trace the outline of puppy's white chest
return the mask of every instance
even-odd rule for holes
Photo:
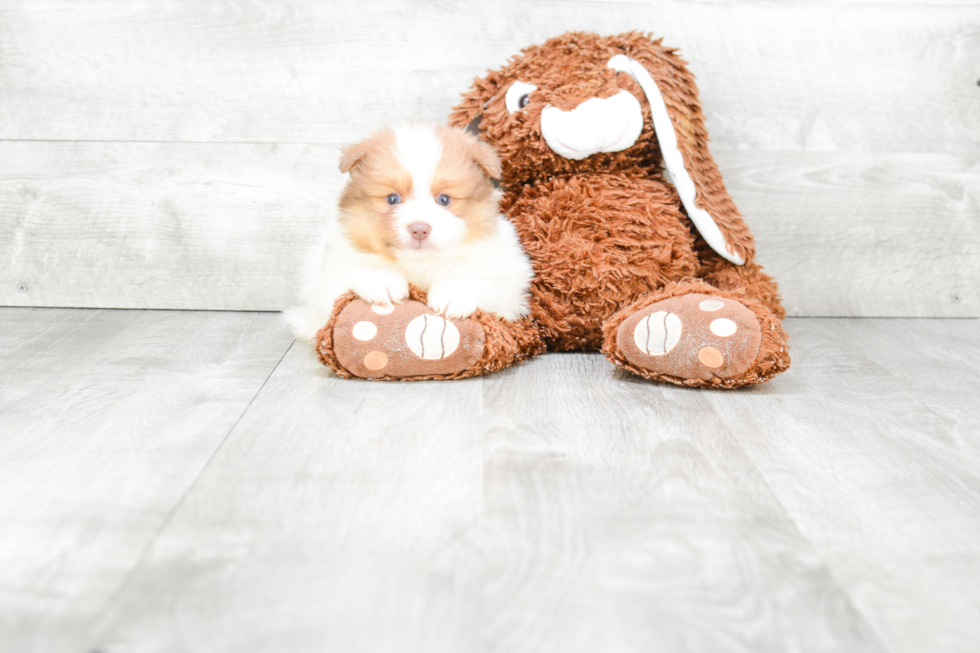
[[[406,260],[400,260],[398,263],[400,270],[407,280],[424,291],[428,291],[433,284],[442,279],[450,278],[459,266],[459,261],[454,260],[458,257],[443,256],[436,257],[426,257],[426,259]]]

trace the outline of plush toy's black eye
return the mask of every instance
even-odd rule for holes
[[[451,203],[451,198],[447,195],[441,193],[436,199],[437,203],[442,206],[447,206]]]
[[[389,205],[393,205],[398,204],[402,201],[398,194],[392,193],[386,197],[386,200]]]
[[[526,107],[529,102],[529,96],[530,95],[526,94],[521,96],[518,102],[519,108],[523,108]]]

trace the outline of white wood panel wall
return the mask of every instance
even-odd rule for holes
[[[0,7],[0,305],[275,310],[290,305],[301,249],[315,235],[324,204],[342,181],[335,168],[338,146],[398,118],[443,119],[474,76],[501,65],[522,47],[574,28],[613,34],[631,29],[649,30],[682,50],[698,77],[715,153],[727,182],[759,241],[760,259],[780,282],[792,315],[979,316],[980,301],[980,3],[929,5],[895,0],[857,6],[840,3],[551,1],[441,2],[310,2],[303,0],[101,2],[94,0],[4,0]]]

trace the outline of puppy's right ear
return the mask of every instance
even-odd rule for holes
[[[500,180],[502,174],[502,167],[500,161],[494,148],[486,143],[478,140],[472,143],[471,156],[478,166],[492,179]]]
[[[368,148],[368,144],[364,142],[354,144],[345,146],[341,149],[342,154],[339,166],[341,173],[347,173],[367,154]]]
[[[489,71],[485,77],[475,79],[471,89],[462,95],[463,99],[453,110],[449,118],[449,125],[467,130],[474,135],[479,136],[479,128],[485,105],[498,94],[503,82],[503,77],[498,71]]]

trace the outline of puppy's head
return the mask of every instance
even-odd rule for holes
[[[423,256],[487,237],[494,228],[500,195],[491,181],[501,175],[500,163],[492,147],[460,129],[423,123],[405,123],[379,131],[364,141],[344,148],[339,169],[351,175],[340,201],[340,220],[354,247],[360,251],[378,254],[392,260],[402,257]]]

